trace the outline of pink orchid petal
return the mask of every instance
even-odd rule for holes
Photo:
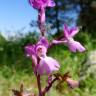
[[[75,27],[77,28],[72,28],[70,31],[70,36],[73,37],[79,32],[79,28]]]
[[[50,74],[54,71],[55,71],[59,70],[60,66],[58,62],[54,59],[50,57],[46,57],[41,59],[37,70],[39,71],[37,72],[41,75],[46,74]]]
[[[80,43],[76,41],[77,50],[80,52],[84,52],[86,50]]]
[[[55,4],[54,0],[49,0],[48,4],[46,5],[49,7],[54,7],[55,5]]]
[[[46,38],[42,36],[37,44],[39,44],[44,45],[47,49],[49,47],[49,43],[47,39]]]
[[[79,42],[75,41],[73,42],[71,42],[67,44],[70,50],[70,51],[74,52],[79,51],[80,52],[84,52],[86,50]]]
[[[68,35],[69,31],[68,27],[65,23],[64,26],[64,37],[67,38],[69,37],[69,33]]]
[[[36,9],[40,9],[42,4],[42,2],[38,0],[29,0],[29,3],[32,7]]]
[[[54,7],[55,5],[55,4],[54,0],[29,0],[29,4],[34,8],[37,9],[39,9],[47,7]]]
[[[35,49],[34,51],[35,45],[28,45],[26,46],[25,47],[25,52],[27,57],[32,57],[32,55],[35,55]]]

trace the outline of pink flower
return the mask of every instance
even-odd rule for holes
[[[38,73],[41,75],[46,74],[50,74],[54,71],[58,71],[60,67],[59,63],[54,59],[50,57],[46,56],[45,57],[43,56],[41,57],[40,58],[40,62],[38,66]]]
[[[38,42],[38,44],[44,45],[48,50],[49,44],[49,43],[47,39],[46,39],[43,35]]]
[[[46,49],[46,53],[49,46],[49,43],[48,40],[45,37],[41,37],[37,44],[34,44],[32,45],[32,44],[29,44],[29,45],[25,46],[25,52],[27,57],[32,57],[32,55],[37,56],[37,51],[38,51],[38,48],[40,50],[40,48],[42,47],[42,51],[45,52]],[[43,46],[43,47],[42,46]]]
[[[85,48],[77,41],[75,41],[73,37],[80,31],[78,30],[80,29],[76,28],[69,29],[67,25],[64,25],[64,37],[60,39],[62,40],[53,40],[54,45],[55,44],[59,44],[64,43],[67,47],[68,45],[68,47],[70,51],[74,52],[78,51],[81,52],[85,51]]]
[[[44,23],[45,21],[45,8],[48,7],[54,7],[55,6],[55,2],[52,0],[29,0],[30,5],[34,8],[37,9],[39,13],[38,16],[39,23]]]
[[[55,2],[52,0],[29,0],[30,5],[34,8],[38,10],[43,8],[50,7],[54,7],[55,6]]]
[[[46,74],[50,74],[54,71],[55,71],[59,70],[60,66],[58,62],[54,59],[50,57],[47,56],[47,52],[48,46],[49,45],[47,39],[44,37],[42,37],[38,42],[36,45],[29,45],[25,47],[25,49],[26,55],[32,58],[34,57],[33,61],[34,60],[33,62],[36,62],[35,66],[37,71],[40,75]],[[39,60],[39,65],[37,62],[39,56],[40,62]]]

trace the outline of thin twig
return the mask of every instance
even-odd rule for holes
[[[51,82],[50,84],[49,82],[49,85],[45,87],[45,88],[42,92],[43,96],[45,96],[45,95],[50,89],[55,81],[59,79],[58,78],[54,78]]]

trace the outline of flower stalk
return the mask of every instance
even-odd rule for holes
[[[45,22],[46,18],[45,18],[46,16],[45,15],[46,7],[54,7],[55,5],[55,4],[54,0],[29,0],[30,5],[35,9],[38,11],[38,25],[41,33],[41,37],[36,44],[33,44],[25,46],[25,50],[26,56],[31,58],[32,62],[32,66],[37,82],[38,90],[38,94],[39,92],[38,96],[45,96],[51,88],[53,84],[57,81],[59,82],[58,85],[58,87],[60,83],[65,82],[67,83],[70,88],[80,87],[79,86],[79,82],[77,80],[73,80],[69,75],[69,72],[68,72],[63,75],[57,73],[53,74],[51,74],[55,71],[58,71],[60,67],[60,65],[58,61],[51,57],[47,56],[47,52],[49,48],[51,48],[55,43],[55,45],[59,44],[63,44],[67,45],[67,46],[71,52],[75,52],[79,51],[80,52],[84,52],[85,50],[85,49],[79,42],[74,40],[73,38],[79,31],[77,27],[75,28],[69,29],[69,28],[65,23],[64,28],[64,32],[63,36],[62,36],[56,40],[52,40],[52,41],[53,42],[49,43],[45,36],[46,29]],[[14,95],[17,96],[35,96],[35,94],[27,94],[22,91],[24,91],[22,87],[22,90],[18,91],[17,90],[13,90]],[[43,90],[41,84],[40,80],[41,82],[41,77],[42,75],[46,75],[48,79],[47,86],[46,85],[44,89]],[[51,78],[54,77],[54,79]]]

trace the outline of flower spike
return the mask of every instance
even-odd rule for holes
[[[37,44],[33,45],[29,45],[25,47],[26,55],[32,58],[32,60],[35,60],[32,62],[36,62],[37,63],[33,66],[37,67],[35,69],[37,70],[38,74],[42,75],[45,74],[50,74],[54,71],[58,71],[60,67],[60,66],[57,60],[56,60],[51,57],[47,56],[47,51],[49,46],[49,42],[48,41],[45,37],[41,37],[39,41],[38,40]],[[39,59],[40,59],[38,64],[37,62],[39,57]]]

